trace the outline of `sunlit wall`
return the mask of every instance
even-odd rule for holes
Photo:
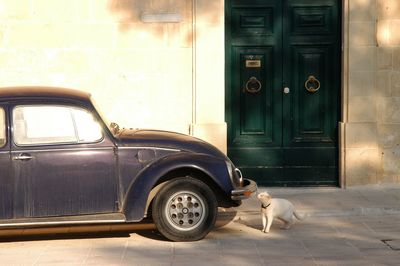
[[[342,174],[342,182],[347,186],[376,183],[385,183],[400,182],[400,59],[400,0],[344,0],[344,29],[343,96],[343,118],[341,150]]]
[[[381,169],[382,173],[382,180],[385,182],[400,182],[400,0],[377,0],[377,60],[376,64],[377,72],[376,89],[378,97],[378,111],[380,115],[378,122],[378,138],[382,161]]]
[[[9,0],[2,0],[0,7],[0,86],[29,85],[60,86],[90,91],[109,120],[117,122],[124,127],[165,129],[194,135],[210,141],[224,151],[226,150],[226,126],[224,120],[224,64],[223,1],[206,0]]]
[[[224,116],[224,0],[1,0],[0,8],[0,86],[29,85],[44,85],[70,87],[91,92],[108,119],[117,122],[123,127],[167,129],[193,135],[209,141],[226,152],[226,126]],[[340,124],[340,173],[342,184],[347,186],[374,183],[400,182],[400,30],[400,0],[343,0],[343,65],[342,120]]]

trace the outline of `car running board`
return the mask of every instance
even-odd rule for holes
[[[70,216],[54,217],[34,218],[25,218],[11,219],[1,220],[0,224],[0,228],[32,227],[52,226],[63,225],[71,225],[94,224],[106,224],[121,223],[125,223],[126,221],[125,215],[121,213],[114,213],[110,214],[102,214],[90,215]]]

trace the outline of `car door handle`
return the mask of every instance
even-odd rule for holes
[[[13,157],[13,160],[21,160],[25,161],[26,160],[30,160],[34,158],[29,154],[25,153],[22,153],[18,155]]]

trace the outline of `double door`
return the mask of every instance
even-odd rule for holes
[[[338,126],[340,98],[340,2],[335,0],[232,0],[226,2],[226,117],[228,125],[228,154],[237,166],[241,168],[245,175],[255,178],[260,184],[285,186],[296,185],[338,185]]]

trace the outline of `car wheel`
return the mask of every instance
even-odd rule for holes
[[[162,235],[173,241],[195,241],[204,238],[210,231],[213,227],[215,223],[217,215],[217,200],[212,190],[203,182],[190,177],[175,179],[167,183],[159,192],[154,199],[152,206],[152,216],[157,228]]]

